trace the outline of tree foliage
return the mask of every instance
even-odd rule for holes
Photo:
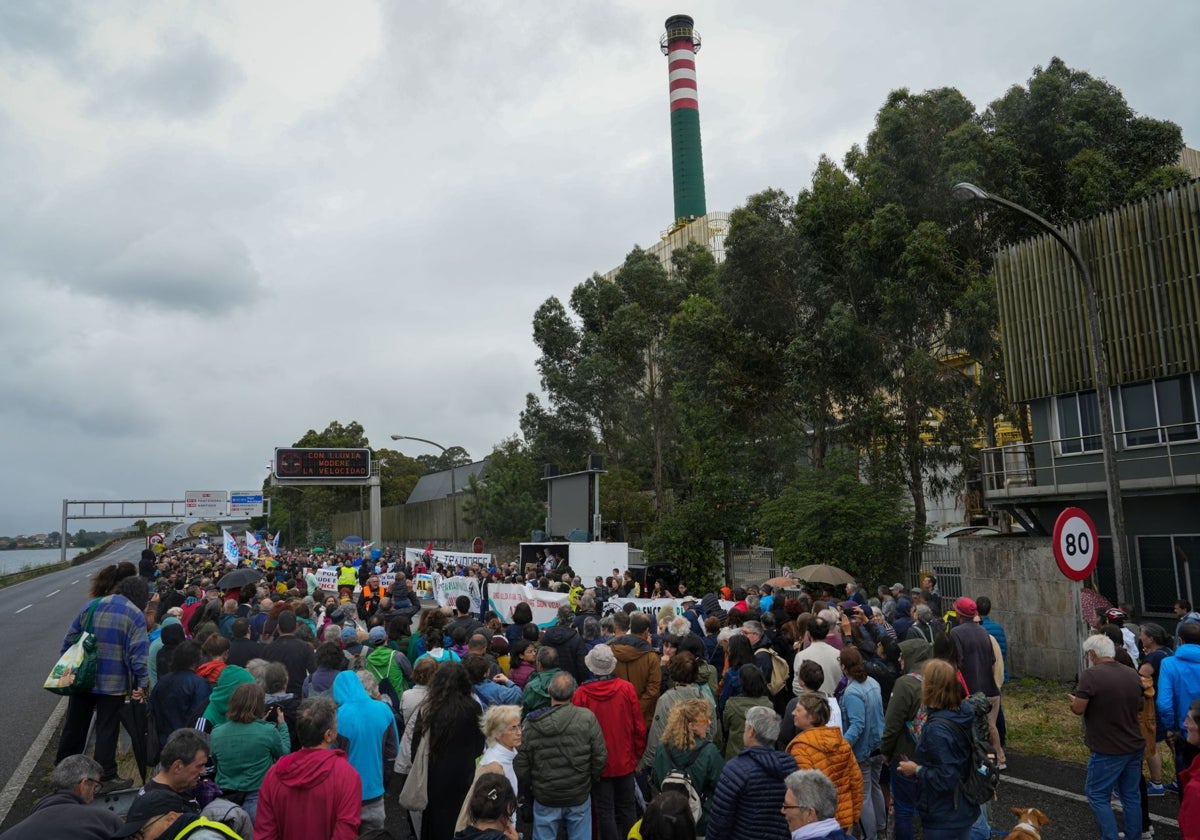
[[[628,527],[648,493],[656,507],[645,547],[652,559],[674,560],[697,582],[719,577],[723,559],[713,545],[746,544],[763,535],[790,561],[832,559],[868,578],[894,568],[906,539],[924,539],[927,497],[956,491],[977,466],[977,447],[994,444],[999,417],[1024,427],[1024,414],[1006,399],[991,260],[996,248],[1035,233],[1025,218],[988,205],[955,203],[950,189],[964,179],[1022,204],[1054,222],[1065,223],[1185,179],[1175,163],[1183,143],[1178,125],[1136,114],[1114,86],[1055,58],[981,110],[953,87],[890,93],[868,136],[839,162],[823,157],[799,194],[764,188],[731,214],[723,265],[698,245],[679,250],[666,266],[635,248],[611,281],[595,275],[573,289],[568,306],[550,297],[532,319],[545,402],[530,394],[520,425],[532,463],[579,464],[590,450],[605,453],[611,472],[602,482],[604,518]]]
[[[829,563],[854,574],[858,580],[869,581],[895,577],[900,570],[909,538],[911,519],[901,487],[885,478],[868,481],[861,480],[853,457],[840,452],[832,455],[821,468],[808,468],[800,471],[794,484],[787,487],[778,497],[763,504],[756,521],[768,543],[775,548],[777,563],[795,567],[815,563]]]
[[[539,494],[542,490],[537,462],[533,461],[525,444],[515,436],[497,445],[491,454],[486,475],[482,482],[470,475],[464,507],[465,520],[479,530],[481,536],[489,540],[507,540],[516,541],[528,539],[532,530],[544,523],[545,506]]]

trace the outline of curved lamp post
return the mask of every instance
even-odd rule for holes
[[[1109,384],[1109,366],[1096,288],[1089,270],[1075,247],[1061,232],[1042,217],[1025,207],[986,191],[972,183],[960,182],[953,187],[952,194],[959,202],[987,201],[1012,210],[1029,219],[1054,238],[1068,253],[1079,274],[1084,293],[1089,345],[1097,396],[1108,512],[1111,532],[1117,600],[1119,604],[1127,603],[1125,585],[1127,567],[1125,525],[1117,463]]]
[[[452,532],[455,550],[458,549],[457,501],[456,480],[455,474],[456,469],[452,464],[450,468],[451,488],[451,496],[453,505],[452,522]],[[445,455],[448,448],[434,441],[418,437],[393,434],[389,436],[394,441],[409,440],[428,444],[441,450]]]

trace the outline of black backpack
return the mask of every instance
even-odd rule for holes
[[[966,772],[956,788],[956,797],[960,792],[969,804],[979,806],[992,801],[995,797],[999,782],[1000,774],[995,756],[990,751],[990,744],[979,737],[974,726],[969,730],[956,722],[942,718],[936,718],[927,722],[927,726],[935,722],[940,722],[952,727],[971,745]]]

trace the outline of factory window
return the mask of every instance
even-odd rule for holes
[[[1056,399],[1056,407],[1060,454],[1072,454],[1101,450],[1101,445],[1098,403],[1095,390],[1060,396]]]

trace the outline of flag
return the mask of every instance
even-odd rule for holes
[[[226,561],[236,565],[239,560],[239,548],[235,537],[228,532],[228,530],[223,528],[222,530],[224,550],[224,554]]]
[[[247,531],[245,534],[245,546],[251,557],[258,557],[259,542],[253,532]]]
[[[269,551],[272,556],[277,556],[279,551],[279,542],[282,531],[281,529],[276,532],[272,541],[269,545]]]

